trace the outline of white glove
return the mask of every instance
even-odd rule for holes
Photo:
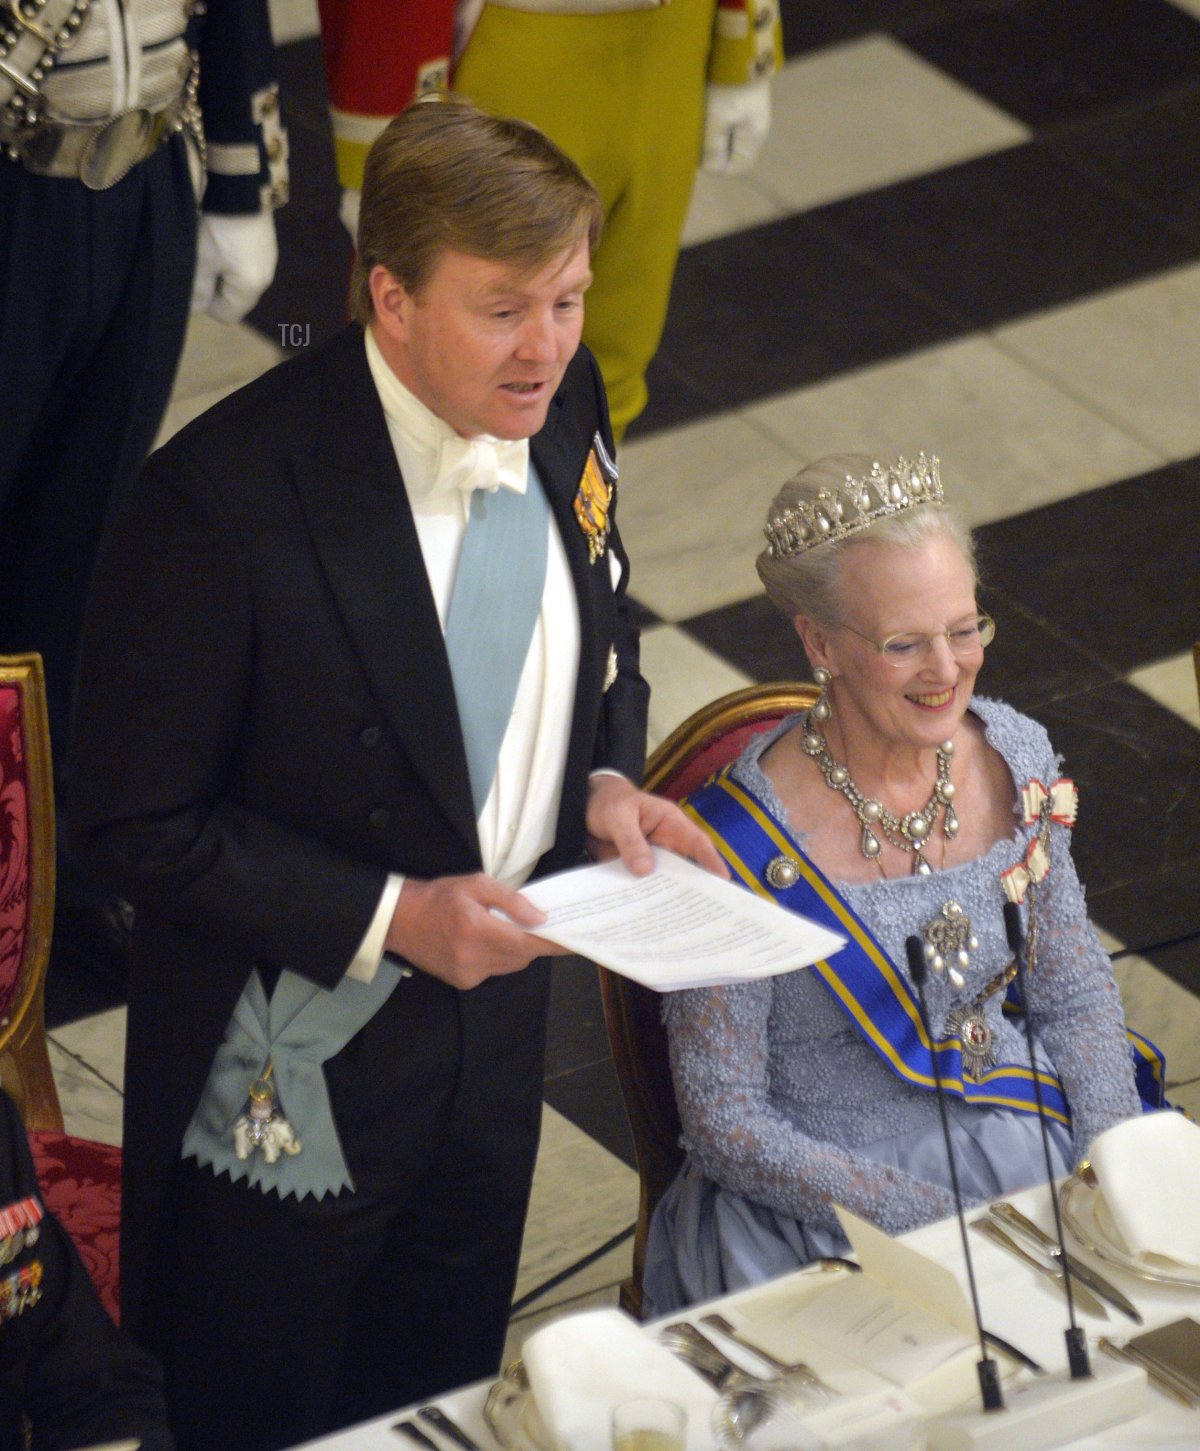
[[[339,209],[339,217],[349,234],[352,242],[357,248],[357,240],[361,194],[357,189],[346,188],[342,191]]]
[[[713,174],[735,174],[747,170],[757,157],[770,128],[771,111],[769,78],[762,78],[743,85],[711,85],[707,86],[705,128],[702,164],[704,170]]]
[[[197,258],[191,305],[192,313],[207,312],[219,321],[230,324],[240,321],[252,308],[272,281],[279,256],[273,212],[268,210],[255,214],[232,215],[201,212],[197,241]]]

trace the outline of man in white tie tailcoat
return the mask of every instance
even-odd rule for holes
[[[650,869],[649,842],[679,850],[720,871],[707,840],[671,805],[640,792],[647,696],[625,594],[628,564],[616,527],[616,471],[602,381],[579,336],[600,210],[590,183],[539,131],[451,102],[412,107],[379,138],[367,172],[351,328],[229,397],[156,454],[110,530],[92,595],[79,689],[73,811],[77,849],[136,909],[126,1089],[123,1315],[162,1357],[181,1447],[246,1451],[282,1447],[495,1370],[502,1348],[539,1130],[548,972],[538,913],[518,890],[529,876],[618,851],[635,872]],[[238,1158],[231,1125],[245,1111],[287,1117],[301,1153]]]

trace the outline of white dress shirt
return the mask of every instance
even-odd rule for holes
[[[554,840],[574,704],[580,645],[578,608],[564,545],[551,515],[543,597],[498,760],[496,774],[477,823],[484,871],[509,887],[519,887]],[[391,371],[369,329],[365,332],[368,364],[379,395],[412,511],[438,616],[444,630],[458,559],[469,516],[471,492],[455,480],[465,472],[460,462],[447,486],[444,455],[461,458],[461,438],[407,389]],[[391,873],[368,932],[346,973],[365,982],[374,977],[404,877]],[[514,449],[495,441],[508,466],[500,471],[500,485],[523,493],[527,478],[528,441]]]

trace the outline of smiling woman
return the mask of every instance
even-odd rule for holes
[[[846,1250],[833,1205],[842,1205],[895,1234],[952,1212],[953,1202],[933,1085],[935,1063],[947,1088],[958,1176],[966,1197],[979,1201],[1046,1178],[1028,1045],[1003,1007],[1014,975],[1003,922],[1004,901],[1019,898],[1038,915],[1040,947],[1028,979],[1038,1081],[1049,1108],[1054,1173],[1066,1172],[1100,1130],[1140,1109],[1110,962],[1091,929],[1068,847],[1074,786],[1058,778],[1058,760],[1042,728],[999,702],[974,698],[975,684],[996,626],[978,607],[971,535],[946,505],[938,461],[920,454],[915,462],[846,455],[814,463],[785,484],[770,509],[758,569],[768,593],[799,637],[822,693],[811,709],[752,741],[736,764],[690,799],[689,808],[712,832],[736,877],[794,910],[834,920],[850,941],[831,961],[760,983],[674,994],[666,1009],[676,1093],[689,1154],[651,1223],[644,1285],[656,1315]],[[904,945],[915,934],[933,971],[928,993],[931,1037],[922,1029]]]

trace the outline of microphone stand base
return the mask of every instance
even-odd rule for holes
[[[927,1423],[927,1451],[1038,1451],[1081,1441],[1090,1434],[1142,1415],[1147,1403],[1147,1377],[1139,1366],[1100,1362],[1088,1378],[1072,1379],[1066,1369],[1004,1386],[1005,1408],[988,1412],[979,1409],[940,1417]]]

